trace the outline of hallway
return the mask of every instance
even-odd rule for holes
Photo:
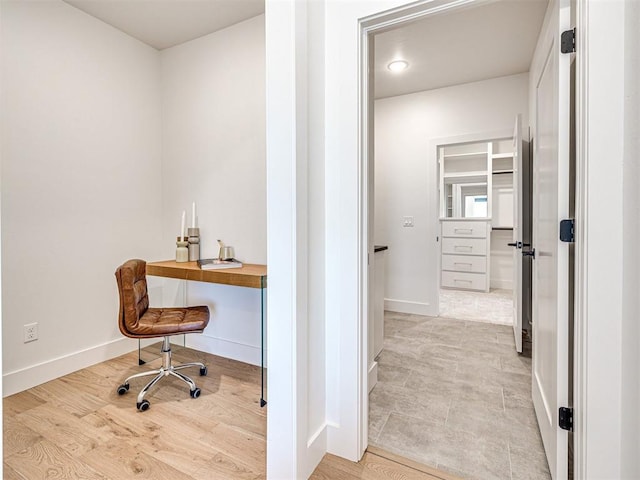
[[[466,478],[483,479],[514,479],[546,480],[550,478],[531,400],[531,360],[515,353],[512,328],[508,326],[445,318],[385,312],[385,337],[383,350],[379,357],[378,383],[370,393],[369,444]]]

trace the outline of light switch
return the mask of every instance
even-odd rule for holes
[[[412,216],[404,216],[403,219],[403,227],[414,227],[414,217]]]

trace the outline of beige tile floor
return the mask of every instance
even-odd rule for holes
[[[500,289],[492,289],[489,293],[458,290],[440,289],[440,316],[442,317],[491,323],[509,325],[513,325],[513,295],[512,290]]]
[[[370,395],[369,438],[370,444],[469,479],[550,480],[531,400],[531,359],[519,356],[515,351],[511,327],[472,321],[386,312],[384,348],[379,357],[379,380]]]

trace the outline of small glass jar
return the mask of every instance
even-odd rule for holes
[[[188,242],[185,237],[177,237],[176,247],[176,262],[180,263],[189,262],[189,257]]]

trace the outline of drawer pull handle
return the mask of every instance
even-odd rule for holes
[[[454,233],[466,233],[471,234],[473,231],[473,229],[471,228],[454,228]]]
[[[472,251],[473,247],[472,246],[460,245],[455,245],[454,248],[455,250],[459,250],[463,249],[466,251]]]
[[[470,284],[473,282],[470,280],[458,279],[454,279],[454,283],[466,283]]]
[[[472,263],[464,262],[454,262],[454,265],[461,265],[472,266]]]

